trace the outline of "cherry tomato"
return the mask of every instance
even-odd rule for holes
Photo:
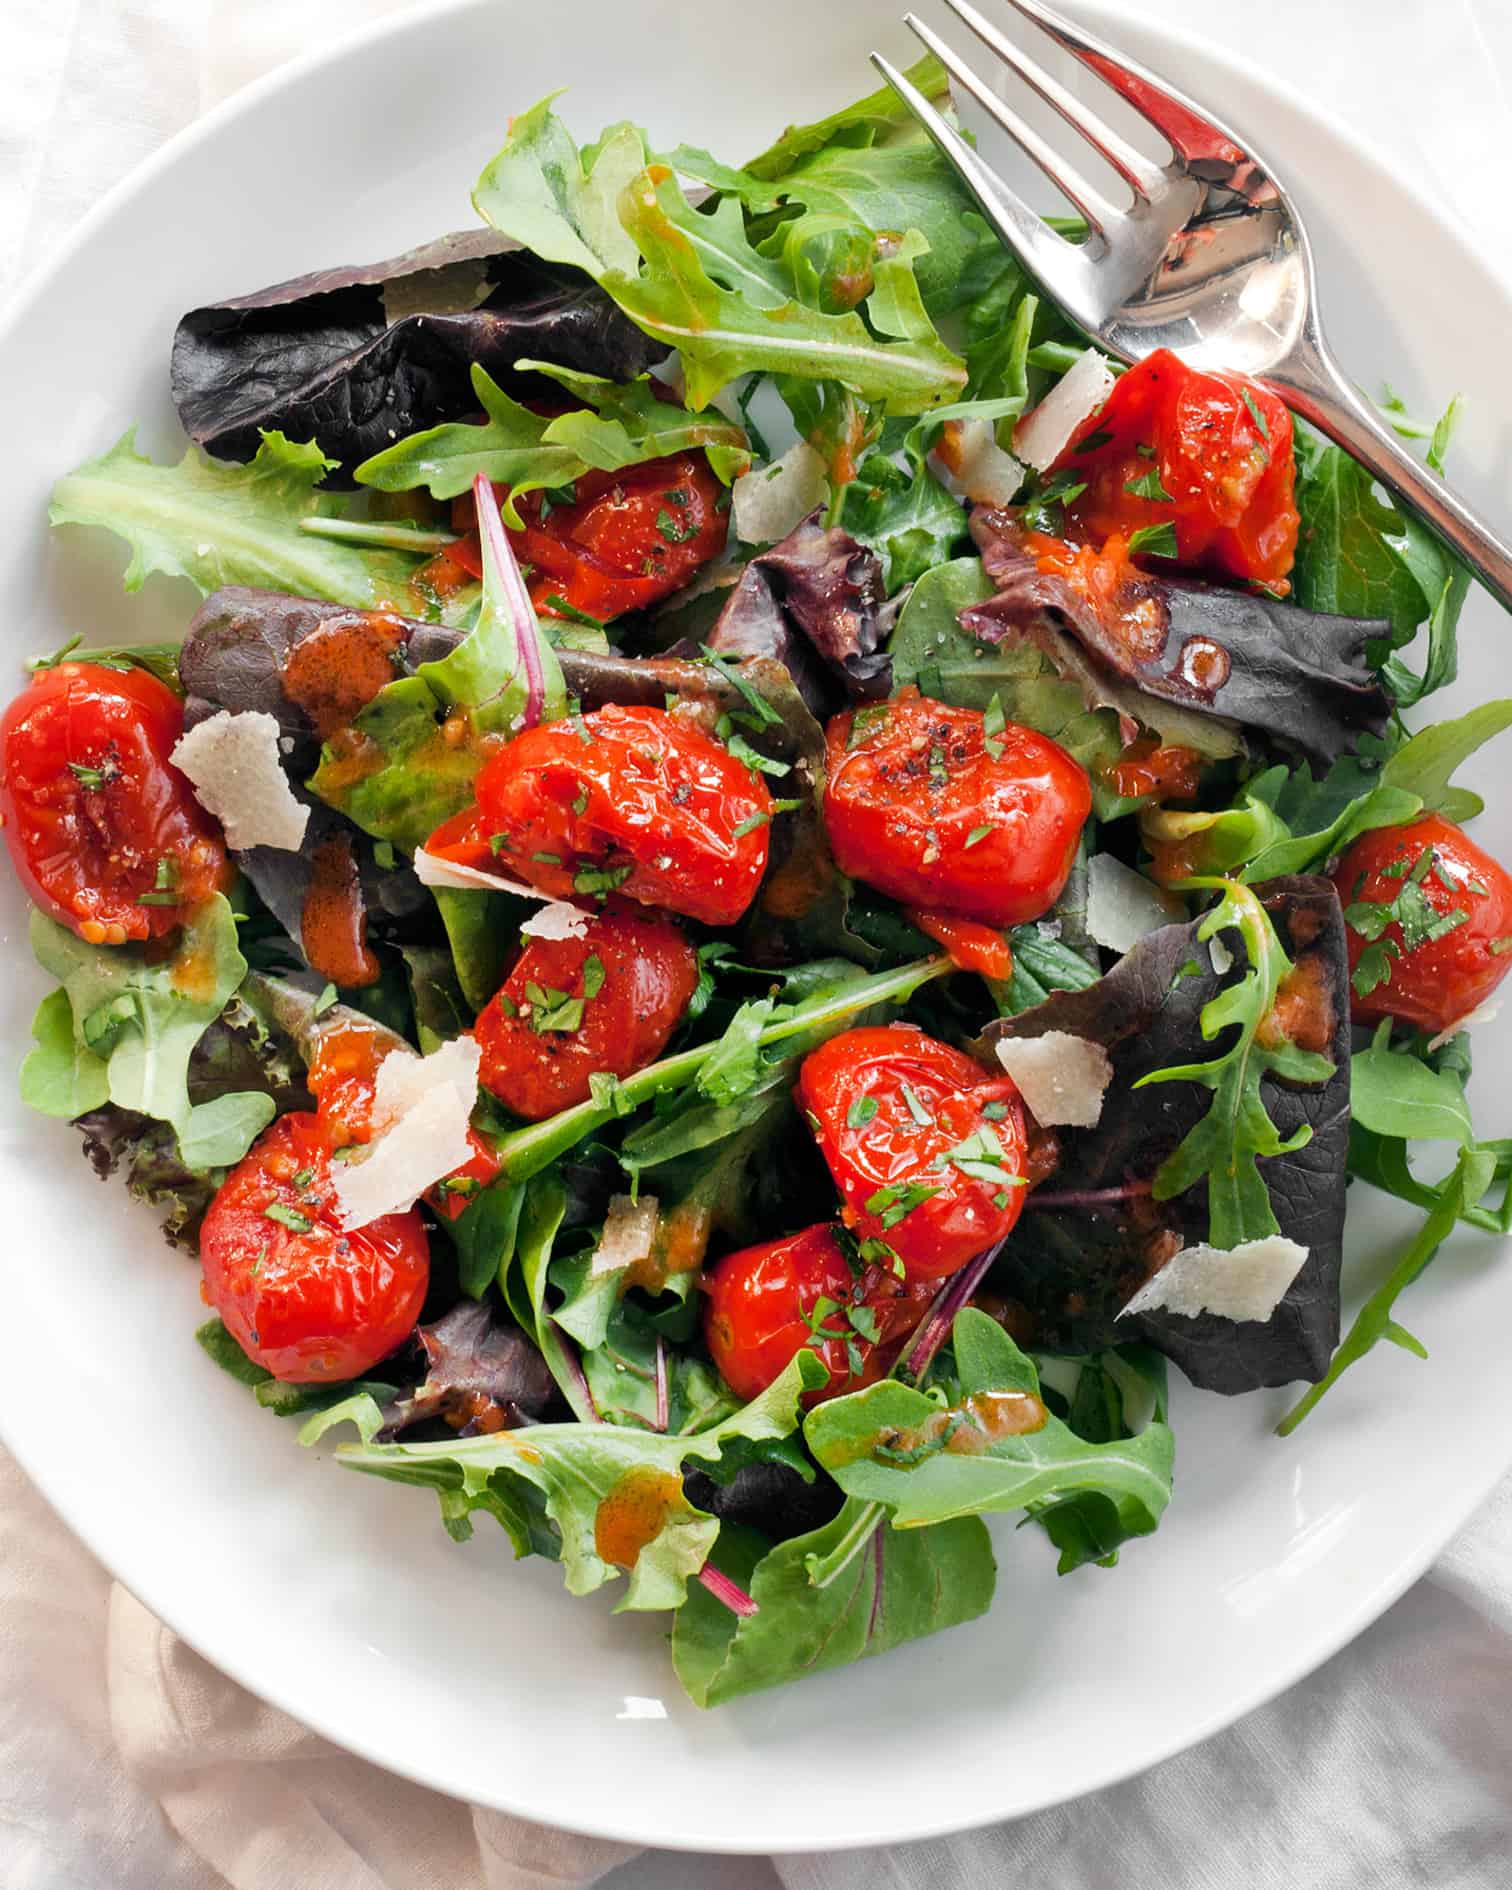
[[[512,739],[486,763],[476,781],[478,815],[447,823],[427,845],[442,857],[477,863],[479,839],[488,834],[494,870],[527,882],[550,896],[569,899],[617,891],[627,899],[671,910],[710,924],[734,924],[751,904],[766,868],[772,803],[764,781],[686,719],[657,708],[613,706],[535,727]]]
[[[168,758],[183,731],[183,704],[168,686],[146,671],[64,662],[39,673],[0,718],[0,754],[3,758],[0,810],[13,867],[35,904],[93,944],[162,937],[180,925],[187,910],[230,883],[233,876],[219,830]]]
[[[997,929],[1036,918],[1052,905],[1066,883],[1092,802],[1086,771],[1052,740],[1011,723],[989,734],[982,713],[932,702],[910,686],[885,705],[843,712],[827,726],[826,827],[839,869],[914,907],[978,920]]]
[[[615,907],[596,916],[580,938],[532,939],[497,995],[478,1018],[473,1031],[482,1049],[481,1081],[507,1108],[530,1119],[542,1119],[590,1097],[590,1076],[601,1071],[624,1077],[656,1059],[688,1004],[698,981],[698,956],[679,927],[663,916]]]
[[[332,1150],[368,1142],[372,1136],[372,1113],[378,1068],[395,1047],[391,1034],[375,1024],[353,1023],[327,1029],[320,1037],[309,1066],[307,1084],[317,1101],[318,1121]],[[470,1161],[425,1192],[427,1203],[446,1219],[457,1219],[477,1192],[497,1177],[501,1165],[491,1143],[471,1127],[467,1134],[473,1153]]]
[[[905,1024],[844,1031],[811,1053],[801,1067],[796,1093],[844,1201],[844,1218],[859,1238],[884,1240],[901,1257],[910,1280],[948,1276],[1012,1230],[1022,1209],[1028,1172],[1025,1121],[1017,1087],[1008,1077],[992,1078],[967,1055]]]
[[[1512,968],[1512,877],[1457,826],[1434,814],[1405,826],[1370,831],[1348,848],[1332,875],[1344,907],[1355,1017],[1361,1023],[1393,1017],[1434,1033],[1446,1030],[1484,1003]]]
[[[701,451],[656,459],[612,473],[592,472],[575,480],[573,502],[562,505],[540,490],[521,496],[517,508],[525,529],[507,533],[518,558],[529,568],[528,586],[539,611],[568,618],[577,610],[603,622],[658,601],[687,585],[696,570],[724,548],[728,526],[722,489]],[[481,559],[475,531],[448,548],[448,561],[481,576]],[[448,575],[437,570],[443,586]]]
[[[705,1276],[704,1335],[711,1357],[736,1396],[747,1402],[765,1391],[804,1346],[809,1344],[830,1372],[830,1384],[804,1398],[809,1405],[881,1378],[896,1356],[900,1341],[917,1326],[938,1288],[931,1282],[905,1285],[877,1267],[854,1276],[830,1224],[819,1224],[787,1237],[724,1256]],[[833,1308],[820,1308],[821,1298],[833,1302]]]
[[[1094,542],[1168,524],[1174,527],[1176,561],[1185,567],[1258,582],[1284,593],[1298,536],[1292,418],[1282,401],[1262,384],[1230,371],[1198,371],[1162,348],[1122,375],[1102,408],[1083,424],[1051,469],[1052,474],[1086,487],[1065,509],[1071,534]]]
[[[960,918],[946,913],[925,911],[915,908],[908,911],[907,916],[917,929],[941,945],[957,968],[997,981],[1008,981],[1014,973],[1011,948],[1001,932],[973,920]]]
[[[415,1210],[383,1217],[360,1229],[344,1231],[335,1217],[329,1142],[315,1114],[293,1113],[277,1119],[227,1178],[205,1217],[199,1242],[207,1296],[246,1355],[286,1383],[332,1383],[362,1375],[395,1350],[413,1330],[425,1297],[429,1271],[429,1246],[422,1220]]]

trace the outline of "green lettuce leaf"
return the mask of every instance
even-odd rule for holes
[[[361,548],[301,531],[301,520],[342,516],[342,502],[316,490],[331,464],[315,443],[294,444],[277,432],[265,433],[255,458],[246,464],[214,460],[192,445],[177,465],[160,465],[135,452],[133,428],[108,451],[62,478],[53,489],[50,523],[104,527],[126,540],[133,552],[124,580],[126,590],[137,590],[151,571],[186,579],[205,594],[226,585],[242,585],[361,607],[391,605],[412,611],[417,603],[409,583],[420,557],[387,547]]]
[[[75,1116],[106,1103],[171,1124],[185,1165],[199,1171],[235,1164],[276,1111],[273,1097],[261,1091],[231,1092],[196,1105],[189,1100],[189,1059],[207,1028],[217,1019],[247,974],[231,906],[217,893],[192,911],[172,958],[149,964],[141,946],[93,946],[36,910],[31,914],[31,944],[36,958],[63,988],[45,999],[34,1025],[37,1046],[22,1065],[22,1099],[45,1114]]]
[[[1436,1068],[1410,1052],[1391,1049],[1391,1021],[1384,1020],[1369,1045],[1351,1058],[1351,1107],[1353,1123],[1380,1136],[1411,1140],[1445,1140],[1464,1145],[1473,1140],[1473,1127],[1462,1079],[1454,1068]]]
[[[717,1463],[727,1447],[783,1443],[797,1427],[800,1396],[823,1380],[823,1366],[803,1351],[764,1394],[712,1428],[692,1435],[664,1435],[614,1424],[570,1423],[535,1425],[486,1437],[429,1444],[343,1446],[337,1457],[347,1468],[437,1488],[452,1525],[465,1521],[468,1508],[485,1508],[497,1516],[520,1547],[520,1519],[535,1491],[556,1534],[566,1585],[573,1594],[588,1594],[626,1572],[599,1555],[598,1540],[604,1505],[631,1502],[650,1513],[619,1609],[679,1609],[687,1598],[687,1584],[707,1559],[721,1528],[717,1519],[694,1508],[681,1493],[682,1463],[689,1459]]]
[[[700,1588],[692,1588],[673,1625],[672,1656],[679,1679],[698,1706],[713,1707],[739,1696],[849,1664],[979,1617],[990,1605],[995,1583],[995,1563],[986,1527],[972,1516],[909,1531],[878,1529],[828,1586],[815,1587],[808,1573],[810,1562],[832,1556],[866,1507],[852,1499],[831,1523],[770,1549],[756,1532],[735,1525],[722,1529],[712,1560],[757,1602],[758,1613],[740,1618]]]
[[[817,1406],[805,1420],[804,1435],[811,1452],[849,1496],[887,1506],[894,1530],[915,1528],[963,1517],[1021,1509],[1083,1492],[1097,1492],[1114,1506],[1123,1538],[1153,1533],[1170,1498],[1174,1442],[1167,1424],[1157,1419],[1136,1437],[1091,1443],[1051,1414],[1041,1428],[1016,1435],[995,1435],[979,1415],[993,1394],[1038,1398],[1040,1389],[1034,1365],[988,1315],[967,1307],[955,1320],[952,1343],[959,1390],[949,1404],[893,1379]],[[962,1431],[973,1435],[970,1451],[950,1447]]]

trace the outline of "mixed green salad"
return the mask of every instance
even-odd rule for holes
[[[1099,357],[1025,278],[890,91],[785,134],[740,168],[621,123],[580,146],[549,99],[518,116],[472,193],[483,227],[372,267],[335,269],[185,314],[170,366],[187,452],[159,465],[124,439],[57,482],[51,521],[124,539],[129,592],[157,574],[201,593],[181,645],[70,646],[38,660],[0,726],[0,810],[49,990],[20,1079],[29,1105],[75,1124],[97,1172],[120,1178],[203,1267],[205,1352],[308,1443],[348,1426],[340,1463],[432,1490],[459,1541],[482,1513],[583,1595],[613,1584],[621,1607],[672,1615],[672,1664],[702,1706],[869,1656],[984,1613],[996,1583],[988,1514],[1033,1521],[1064,1573],[1105,1568],[1158,1525],[1173,1491],[1167,1364],[1217,1395],[1297,1385],[1284,1435],[1382,1339],[1421,1354],[1397,1304],[1457,1223],[1507,1233],[1512,1142],[1479,1136],[1468,1112],[1469,1029],[1512,964],[1512,879],[1463,829],[1483,805],[1455,770],[1512,722],[1512,699],[1431,724],[1420,705],[1452,680],[1467,574],[1433,535],[1260,385],[1159,354],[1127,372]],[[1341,1340],[1339,1271],[1350,1178],[1413,1204],[1422,1225]],[[1389,395],[1392,421],[1441,465],[1455,416],[1422,427]]]

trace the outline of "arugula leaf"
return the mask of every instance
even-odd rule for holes
[[[332,464],[314,443],[295,445],[278,432],[265,433],[255,458],[245,464],[213,460],[192,446],[176,466],[159,465],[134,451],[134,428],[105,453],[57,481],[51,498],[50,523],[101,526],[126,539],[133,552],[123,582],[128,591],[138,590],[150,572],[185,578],[205,595],[228,584],[263,588],[360,607],[415,604],[410,582],[421,557],[385,547],[361,549],[301,531],[302,520],[340,518],[342,502],[316,490]]]
[[[109,1101],[119,1108],[168,1123],[176,1130],[183,1164],[197,1172],[235,1164],[276,1112],[272,1096],[260,1091],[230,1092],[195,1105],[188,1090],[190,1056],[208,1027],[216,1021],[248,971],[238,946],[235,915],[224,897],[216,893],[191,912],[172,957],[150,964],[141,946],[93,947],[37,910],[31,913],[31,945],[40,964],[63,985],[44,1001],[33,1027],[38,1043],[22,1067],[22,1100],[46,1114],[75,1116]]]
[[[621,226],[616,207],[621,193],[645,167],[646,157],[642,136],[625,122],[608,129],[594,145],[579,149],[552,108],[557,92],[512,119],[506,143],[485,168],[473,190],[473,203],[482,218],[545,260],[567,264],[597,278],[610,269],[633,271],[637,262],[635,247]]]
[[[913,128],[912,115],[891,86],[886,85],[819,121],[787,128],[779,139],[743,166],[746,175],[759,181],[780,178],[802,160],[840,140],[858,144],[871,143],[894,132]],[[948,79],[942,64],[932,55],[927,55],[908,68],[905,75],[925,96],[935,100],[948,94]]]
[[[1247,960],[1242,976],[1202,1008],[1202,1035],[1209,1042],[1234,1026],[1239,1033],[1228,1050],[1210,1061],[1159,1070],[1143,1076],[1135,1086],[1180,1081],[1199,1083],[1213,1091],[1212,1105],[1155,1173],[1154,1199],[1172,1200],[1205,1178],[1208,1184],[1209,1242],[1223,1251],[1280,1232],[1268,1190],[1258,1171],[1257,1158],[1292,1154],[1312,1137],[1306,1123],[1283,1141],[1262,1099],[1261,1080],[1268,1075],[1303,1084],[1323,1083],[1335,1069],[1328,1057],[1302,1050],[1285,1037],[1263,1042],[1261,1028],[1273,1015],[1277,992],[1292,968],[1261,901],[1245,886],[1228,880],[1199,882],[1220,892],[1220,900],[1199,924],[1198,938],[1206,942],[1225,929],[1240,933]]]
[[[816,1406],[803,1425],[809,1450],[848,1495],[888,1506],[894,1529],[914,1528],[959,1517],[1014,1510],[1074,1492],[1098,1491],[1116,1506],[1120,1527],[1128,1537],[1154,1531],[1170,1498],[1173,1445],[1170,1428],[1158,1419],[1133,1438],[1091,1444],[1043,1407],[1035,1366],[990,1316],[968,1307],[955,1320],[952,1343],[959,1393],[948,1404],[892,1379]]]
[[[1131,1438],[1150,1421],[1168,1422],[1167,1361],[1149,1346],[1134,1343],[1082,1360],[1064,1417],[1071,1430],[1089,1443],[1100,1444]],[[1059,1551],[1057,1574],[1066,1575],[1085,1565],[1116,1566],[1121,1545],[1129,1538],[1125,1513],[1114,1499],[1099,1490],[1082,1490],[1030,1508],[1030,1513]]]
[[[797,1425],[800,1396],[823,1382],[823,1366],[802,1351],[764,1394],[710,1429],[690,1435],[664,1435],[614,1424],[576,1423],[541,1424],[472,1439],[416,1444],[342,1446],[336,1459],[347,1468],[437,1488],[452,1528],[465,1525],[467,1510],[481,1506],[497,1516],[520,1546],[521,1485],[539,1493],[558,1541],[568,1591],[585,1595],[628,1572],[620,1611],[680,1608],[687,1598],[687,1582],[705,1562],[721,1528],[717,1519],[695,1509],[682,1494],[682,1464],[687,1458],[717,1463],[728,1445],[781,1443]],[[607,1558],[617,1536],[628,1536],[633,1555],[627,1570]],[[621,1510],[636,1528],[615,1528]]]
[[[1414,1140],[1446,1140],[1465,1145],[1473,1139],[1473,1127],[1461,1077],[1451,1069],[1436,1069],[1409,1052],[1395,1052],[1390,1048],[1391,1021],[1383,1020],[1368,1048],[1356,1052],[1351,1059],[1351,1107],[1354,1122],[1380,1136]]]
[[[1471,1145],[1460,1150],[1454,1170],[1436,1193],[1436,1201],[1424,1224],[1381,1286],[1370,1296],[1337,1349],[1325,1377],[1311,1387],[1277,1426],[1278,1435],[1290,1435],[1345,1372],[1384,1339],[1424,1359],[1427,1355],[1424,1345],[1394,1319],[1396,1299],[1429,1265],[1465,1210],[1483,1196],[1490,1184],[1496,1164],[1492,1152]]]
[[[389,492],[425,487],[437,499],[451,499],[469,490],[479,473],[510,491],[502,507],[509,524],[519,527],[518,498],[534,490],[567,487],[590,470],[612,471],[702,446],[716,474],[727,484],[749,468],[751,455],[744,431],[719,415],[696,417],[658,397],[658,384],[645,377],[625,386],[536,361],[521,361],[518,366],[558,380],[587,405],[556,417],[539,415],[511,399],[478,363],[471,368],[472,384],[487,418],[480,424],[448,423],[414,434],[364,462],[354,474],[360,483]]]
[[[866,1506],[852,1499],[833,1521],[770,1549],[757,1532],[732,1524],[722,1530],[712,1560],[752,1596],[759,1612],[740,1618],[699,1588],[692,1588],[672,1627],[672,1658],[679,1678],[696,1704],[706,1707],[866,1658],[979,1617],[989,1607],[995,1583],[995,1563],[985,1525],[970,1517],[916,1530],[876,1529],[865,1547],[828,1586],[816,1587],[809,1577],[809,1563],[833,1555]]]
[[[1483,811],[1483,799],[1470,790],[1452,786],[1452,774],[1483,745],[1512,724],[1512,699],[1498,699],[1477,706],[1458,718],[1442,721],[1418,732],[1388,759],[1381,774],[1384,783],[1418,798],[1424,811],[1438,812],[1451,821],[1462,822]]]

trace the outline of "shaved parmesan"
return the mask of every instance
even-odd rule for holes
[[[1504,1000],[1499,997],[1483,1003],[1452,1021],[1447,1027],[1432,1038],[1427,1045],[1429,1053],[1438,1050],[1460,1032],[1494,1020],[1500,1013]]]
[[[409,1209],[428,1188],[467,1163],[474,1153],[469,1136],[470,1118],[477,1096],[481,1049],[475,1039],[463,1035],[423,1058],[405,1049],[392,1051],[380,1064],[376,1078],[372,1118],[378,1136],[363,1153],[336,1167],[335,1194],[339,1220],[348,1228],[362,1227],[385,1215]]]
[[[936,469],[953,496],[989,506],[1003,506],[1012,503],[1025,479],[1022,464],[998,445],[994,424],[979,418],[945,422],[945,441],[935,454]]]
[[[627,1195],[617,1195],[610,1198],[602,1234],[590,1266],[590,1277],[619,1272],[649,1257],[657,1228],[659,1209],[657,1199],[648,1196],[634,1199]]]
[[[469,1115],[477,1099],[481,1054],[479,1043],[472,1036],[460,1036],[441,1045],[424,1058],[405,1050],[392,1051],[380,1064],[376,1080],[372,1116],[374,1128],[384,1132],[415,1108],[432,1089],[447,1085],[457,1091]]]
[[[1160,1310],[1190,1318],[1206,1312],[1239,1322],[1267,1322],[1307,1261],[1309,1249],[1283,1236],[1274,1234],[1224,1251],[1203,1243],[1179,1250],[1123,1307],[1118,1318]]]
[[[421,849],[414,855],[414,869],[422,884],[433,888],[497,891],[533,901],[541,900],[540,891],[523,883],[479,869],[444,860]],[[568,901],[547,901],[520,925],[522,934],[549,939],[581,938],[585,933],[591,915]]]
[[[470,1112],[457,1089],[446,1082],[428,1091],[411,1110],[367,1148],[366,1156],[337,1165],[334,1191],[338,1218],[347,1229],[363,1227],[384,1216],[410,1209],[428,1187],[468,1163],[473,1153],[468,1134]]]
[[[1036,407],[1018,423],[1012,440],[1016,454],[1039,472],[1046,470],[1058,457],[1084,422],[1102,406],[1114,386],[1114,375],[1102,356],[1090,349],[1082,355]]]
[[[824,458],[806,441],[799,440],[771,465],[755,469],[737,478],[731,490],[732,515],[736,534],[746,544],[757,545],[778,542],[827,499],[828,483]]]
[[[1233,953],[1219,935],[1215,934],[1208,942],[1209,956],[1214,973],[1220,977],[1224,975],[1233,967],[1235,960]]]
[[[1050,1031],[1036,1038],[1001,1038],[997,1044],[998,1060],[1017,1086],[1039,1125],[1093,1128],[1100,1120],[1104,1096],[1114,1072],[1105,1048],[1094,1042],[1063,1031]]]
[[[1089,861],[1086,929],[1096,943],[1121,953],[1129,950],[1144,937],[1166,925],[1184,920],[1187,912],[1179,899],[1159,888],[1139,872],[1107,853],[1098,853]]]
[[[261,846],[293,851],[302,846],[310,811],[296,799],[280,760],[279,725],[274,715],[259,711],[237,713],[221,710],[183,734],[169,758],[191,784],[200,803],[222,823],[228,845],[236,851]]]

